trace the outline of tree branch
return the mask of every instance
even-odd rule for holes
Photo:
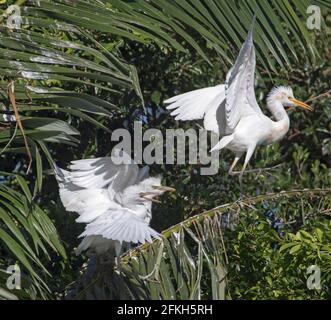
[[[20,117],[16,104],[16,100],[14,90],[14,82],[13,80],[9,83],[8,88],[8,93],[9,99],[12,105],[15,115],[18,126],[22,134],[25,146],[29,160],[28,168],[27,169],[27,173],[29,172],[32,164],[32,157],[27,140],[22,123]]]

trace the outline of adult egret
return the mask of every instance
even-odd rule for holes
[[[68,171],[55,167],[55,174],[59,184],[59,191],[61,200],[67,211],[75,211],[80,215],[75,221],[86,224],[85,231],[79,236],[84,238],[76,250],[77,255],[87,249],[89,254],[101,255],[110,251],[118,257],[123,243],[140,243],[151,242],[153,238],[158,238],[159,234],[149,226],[151,216],[152,202],[160,195],[167,191],[174,191],[175,189],[161,185],[161,177],[149,177],[149,170],[147,166],[140,169],[136,163],[126,155],[122,156],[116,154],[111,157],[105,157],[72,161],[69,167],[72,171]]]
[[[275,122],[263,114],[256,100],[254,89],[255,59],[255,51],[253,42],[252,27],[241,49],[234,65],[227,74],[225,84],[196,90],[173,97],[165,101],[167,108],[173,110],[171,114],[175,119],[184,121],[204,118],[204,129],[213,131],[220,135],[221,139],[211,150],[220,150],[224,148],[232,150],[235,154],[235,158],[229,170],[229,174],[236,174],[233,170],[236,164],[243,154],[246,153],[245,161],[239,176],[240,185],[242,185],[242,176],[251,157],[257,145],[267,145],[282,139],[289,129],[290,120],[283,106],[298,106],[308,110],[313,110],[310,106],[294,98],[292,88],[283,86],[273,88],[267,98],[267,106],[274,117]]]

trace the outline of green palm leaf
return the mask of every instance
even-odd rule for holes
[[[54,225],[45,212],[34,202],[27,183],[21,176],[15,176],[23,194],[9,187],[4,183],[0,183],[0,240],[4,245],[3,249],[6,257],[11,257],[13,262],[18,261],[21,268],[23,279],[22,291],[18,290],[18,295],[23,298],[25,293],[32,297],[46,298],[52,294],[45,281],[50,275],[45,266],[41,256],[43,255],[46,260],[50,261],[49,248],[66,260],[66,253],[59,239]],[[1,288],[5,288],[5,281],[8,277],[2,276],[0,284]],[[8,267],[0,260],[0,265],[5,269]],[[4,296],[8,298],[8,294],[4,292]]]
[[[207,1],[189,0],[153,1],[137,0],[128,3],[120,0],[110,1],[113,7],[125,12],[133,17],[137,14],[142,14],[147,18],[157,19],[175,33],[207,60],[206,51],[207,47],[214,49],[225,62],[232,62],[234,58],[233,53],[238,51],[247,33],[253,14],[257,14],[257,24],[255,28],[254,39],[257,49],[257,57],[260,63],[268,70],[276,71],[276,62],[279,68],[291,68],[291,61],[298,61],[298,56],[301,51],[306,55],[307,62],[314,61],[317,53],[314,44],[314,34],[307,29],[306,24],[308,15],[306,11],[310,1],[270,1],[266,0],[260,1],[250,1],[246,0],[234,1],[206,0]],[[204,39],[204,43],[197,42],[190,36],[195,32]],[[323,9],[327,10],[325,2],[319,0],[318,3]],[[289,34],[296,39],[296,43],[289,39]]]

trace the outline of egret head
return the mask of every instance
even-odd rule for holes
[[[272,89],[267,98],[268,104],[272,104],[272,102],[277,101],[281,102],[282,105],[290,107],[294,106],[298,106],[305,109],[312,111],[311,107],[305,103],[295,98],[294,97],[293,91],[291,87],[284,86],[280,86]]]
[[[175,190],[174,188],[166,186],[161,185],[161,177],[159,176],[157,177],[150,177],[146,179],[143,180],[138,186],[140,187],[140,191],[139,195],[142,200],[146,201],[161,202],[156,199],[165,192],[174,192]]]

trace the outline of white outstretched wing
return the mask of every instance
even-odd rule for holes
[[[59,186],[59,192],[61,200],[63,204],[67,211],[74,212],[78,213],[80,216],[75,220],[78,222],[83,222],[87,223],[93,220],[105,212],[113,203],[109,196],[107,189],[86,189],[78,186],[73,183],[70,179],[70,172],[62,169],[58,167],[55,167],[55,173]]]
[[[254,90],[255,66],[256,63],[255,58],[255,52],[252,35],[252,31],[249,31],[247,38],[242,47],[233,68],[228,72],[225,85],[225,99],[226,121],[227,126],[230,131],[234,129],[242,117],[256,113],[262,113],[262,112],[257,103]]]
[[[118,164],[120,159],[115,156],[110,157],[90,159],[74,161],[70,167],[73,171],[67,171],[55,166],[55,174],[59,184],[59,191],[61,200],[67,211],[76,212],[81,216],[75,221],[80,222],[89,223],[102,214],[114,203],[113,198],[116,193],[122,191],[129,186],[136,183],[148,175],[148,166],[139,170],[138,166],[130,160],[124,159],[126,163]]]
[[[140,218],[131,210],[121,207],[116,208],[114,207],[109,210],[87,225],[85,231],[79,237],[87,237],[93,235],[100,235],[104,238],[119,241],[120,243],[125,242],[141,243],[152,242],[153,238],[159,238],[160,234],[150,227],[146,221]]]
[[[164,101],[167,104],[171,104],[166,108],[171,110],[176,109],[171,112],[172,117],[174,115],[176,120],[183,120],[181,121],[191,120],[202,119],[208,111],[208,110],[217,108],[221,103],[225,97],[224,85],[221,84],[213,87],[209,87],[192,91],[176,96]],[[215,130],[215,124],[213,124],[206,130],[218,131],[217,127]]]
[[[125,163],[121,163],[122,159],[114,156],[110,157],[105,157],[72,161],[69,167],[71,170],[69,180],[74,184],[80,187],[91,189],[98,189],[107,187],[115,192],[121,191],[126,187],[132,184],[136,183],[139,173],[139,169],[136,163],[130,158],[130,161],[126,161]]]

